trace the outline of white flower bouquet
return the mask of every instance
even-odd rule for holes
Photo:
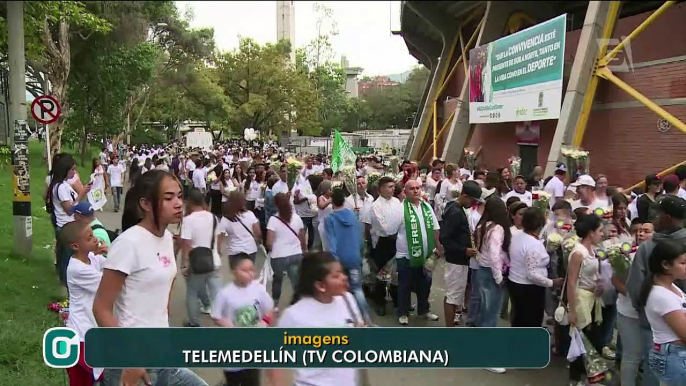
[[[551,195],[545,191],[539,190],[535,190],[537,191],[532,191],[533,206],[542,210],[545,212],[549,209]]]
[[[386,174],[388,175],[395,176],[395,175],[398,171],[399,159],[397,156],[393,156],[389,158],[389,160],[388,165],[386,169]]]
[[[569,147],[563,147],[561,150],[562,155],[565,157],[568,170],[571,176],[575,176],[577,171],[581,174],[589,174],[590,167],[589,156],[589,152],[584,150],[576,149]]]
[[[289,190],[292,190],[294,186],[297,181],[299,173],[303,166],[301,162],[294,158],[289,158],[286,163],[287,163],[287,183]]]
[[[376,172],[371,172],[367,177],[367,182],[370,187],[375,185],[381,177],[382,177],[380,173]]]
[[[469,168],[473,171],[475,169],[476,159],[475,151],[470,148],[464,148],[464,156]]]
[[[519,157],[513,156],[508,159],[510,170],[512,174],[512,177],[516,176],[520,174],[521,166],[521,158]]]

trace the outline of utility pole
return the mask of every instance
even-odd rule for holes
[[[10,119],[11,132],[10,139],[12,154],[13,188],[14,251],[22,257],[27,257],[31,256],[33,248],[29,164],[28,138],[26,100],[25,67],[23,11],[23,1],[7,1],[7,6],[9,81]]]

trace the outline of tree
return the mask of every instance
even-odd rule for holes
[[[29,75],[34,78],[30,83],[45,85],[48,78],[51,86],[51,93],[61,104],[62,115],[54,124],[50,125],[50,144],[53,154],[59,152],[61,147],[61,140],[64,123],[69,111],[68,88],[67,83],[71,67],[71,43],[73,39],[87,40],[94,33],[107,33],[110,29],[110,23],[86,10],[84,3],[75,1],[41,1],[39,2],[24,2],[25,39],[27,50],[27,65],[30,69]],[[6,34],[1,38],[3,46],[6,46]],[[5,20],[6,12],[3,13],[2,24],[6,24]],[[6,28],[0,28],[5,34]]]
[[[284,41],[274,44],[260,45],[248,38],[241,38],[238,50],[222,54],[216,62],[220,84],[233,106],[233,112],[229,121],[230,130],[241,134],[244,128],[250,127],[263,132],[289,133],[293,128],[306,135],[318,135],[322,128],[317,121],[316,93],[310,85],[309,80],[288,63],[290,44]]]
[[[353,108],[345,88],[346,74],[340,63],[333,62],[333,52],[330,38],[338,34],[337,25],[333,16],[333,12],[329,7],[315,2],[313,9],[318,16],[315,26],[317,35],[311,42],[302,49],[296,50],[296,67],[299,72],[306,75],[312,83],[317,95],[317,103],[319,119],[323,130],[322,134],[328,136],[335,129],[342,129],[345,124],[346,118]]]

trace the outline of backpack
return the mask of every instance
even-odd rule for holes
[[[118,229],[114,231],[109,230],[103,227],[102,225],[96,224],[97,225],[92,225],[91,228],[93,230],[102,229],[106,231],[110,240],[110,242],[112,242],[117,238],[120,233],[120,230]]]

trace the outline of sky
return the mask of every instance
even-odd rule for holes
[[[338,63],[342,54],[346,56],[350,66],[364,68],[363,75],[369,76],[398,74],[409,70],[417,65],[417,60],[409,54],[402,37],[392,35],[391,30],[400,30],[400,1],[372,1],[368,2],[346,1],[320,1],[333,11],[333,19],[337,22],[338,35],[331,37],[332,48],[335,54],[333,59]],[[216,47],[225,52],[238,48],[239,36],[250,37],[262,44],[276,41],[276,1],[177,1],[177,7],[182,15],[188,6],[193,9],[193,18],[190,26],[194,28],[205,27],[214,27]],[[313,10],[313,1],[295,1],[295,46],[300,49],[315,38],[317,14]]]

